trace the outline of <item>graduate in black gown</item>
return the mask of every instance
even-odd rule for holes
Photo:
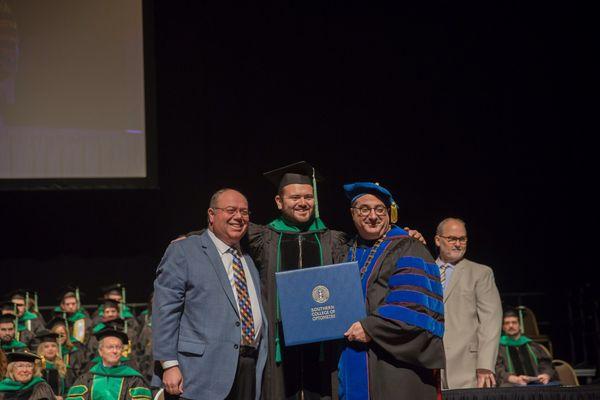
[[[342,354],[339,365],[339,394],[341,399],[356,400],[381,399],[435,399],[439,392],[439,369],[443,368],[445,360],[442,339],[444,329],[443,320],[443,298],[438,269],[427,249],[418,241],[410,237],[406,231],[394,225],[397,218],[397,207],[389,191],[377,184],[367,182],[345,185],[344,189],[351,202],[351,213],[358,235],[349,242],[347,261],[357,261],[360,267],[361,281],[367,309],[367,317],[352,324],[346,333],[347,345]]]
[[[270,326],[269,355],[263,379],[262,399],[330,399],[335,390],[335,373],[337,361],[337,348],[334,342],[314,343],[286,348],[278,307],[275,282],[275,272],[332,264],[345,251],[341,245],[345,240],[345,236],[342,232],[329,230],[319,217],[316,190],[316,182],[318,178],[310,165],[304,162],[300,162],[264,174],[278,189],[275,201],[281,215],[266,225],[251,224],[248,233],[250,252],[260,272],[264,306]]]

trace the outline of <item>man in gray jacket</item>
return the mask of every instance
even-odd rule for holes
[[[267,326],[265,314],[260,303],[260,280],[252,259],[247,255],[242,256],[239,242],[248,229],[249,219],[248,202],[242,194],[232,189],[221,189],[212,196],[208,213],[209,229],[200,235],[194,235],[170,244],[158,268],[154,288],[152,324],[153,351],[155,360],[160,363],[159,376],[153,377],[153,384],[160,385],[161,381],[168,394],[186,399],[260,399],[261,380],[267,354]]]
[[[458,388],[491,387],[497,386],[494,374],[501,328],[502,308],[498,290],[496,286],[492,269],[487,266],[470,261],[465,258],[467,246],[467,233],[465,223],[458,218],[447,218],[438,225],[434,242],[439,248],[439,256],[436,262],[440,270],[440,279],[443,289],[445,331],[443,339],[446,358],[446,369],[442,375],[442,383],[444,388],[454,389]]]

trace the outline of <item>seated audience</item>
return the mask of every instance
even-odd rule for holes
[[[557,374],[553,367],[551,358],[547,351],[541,345],[534,342],[520,332],[520,325],[518,313],[514,310],[508,310],[504,312],[502,329],[503,333],[500,339],[500,344],[496,367],[496,374],[498,382],[500,386],[523,386],[531,383],[542,384],[547,384],[552,381],[557,379]]]
[[[0,400],[13,399],[44,400],[53,400],[57,398],[50,387],[41,376],[39,361],[40,359],[37,355],[27,352],[11,352],[6,355],[8,360],[6,378],[0,381]]]

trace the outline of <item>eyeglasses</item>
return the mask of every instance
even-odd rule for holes
[[[18,369],[33,370],[34,368],[34,364],[32,363],[15,363],[14,368]]]
[[[234,215],[239,211],[242,217],[247,217],[250,215],[250,211],[247,209],[241,209],[233,207],[228,207],[224,208],[218,207],[211,207],[214,209],[221,210],[230,215]]]
[[[448,236],[444,236],[438,235],[438,236],[443,238],[451,244],[456,244],[457,242],[461,242],[459,243],[463,244],[467,243],[468,239],[466,236],[460,237]]]
[[[110,350],[108,351],[115,350],[120,351],[124,348],[123,347],[122,345],[109,345],[111,346],[106,345],[108,346],[103,346],[103,349]]]
[[[356,207],[350,207],[357,210],[358,210],[358,212],[361,216],[365,217],[371,214],[371,210],[374,210],[376,215],[378,216],[382,216],[386,214],[387,213],[387,209],[386,207],[382,205],[377,205],[379,206],[371,207],[366,206]]]
[[[302,199],[303,199],[308,202],[309,201],[314,201],[314,195],[310,194],[312,195],[306,195],[302,196],[298,195],[286,196],[284,197],[287,198],[295,202],[299,201]]]

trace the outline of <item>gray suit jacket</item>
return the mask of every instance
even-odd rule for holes
[[[443,339],[446,356],[446,369],[442,375],[443,381],[443,387],[452,389],[476,387],[476,369],[495,370],[502,320],[502,308],[499,293],[496,286],[492,269],[486,266],[464,259],[456,265],[447,289],[444,294],[445,326],[445,331]]]
[[[219,254],[208,234],[204,232],[170,244],[158,267],[155,281],[152,320],[153,358],[158,361],[178,360],[183,376],[183,397],[190,399],[224,399],[230,391],[235,377],[241,340],[240,320],[232,288]],[[260,305],[263,318],[262,332],[256,369],[256,400],[260,398],[260,385],[267,354],[267,331],[266,314]],[[260,300],[260,280],[252,259],[247,255],[243,255],[250,269],[252,278]],[[159,383],[160,377],[154,376],[152,384]]]

